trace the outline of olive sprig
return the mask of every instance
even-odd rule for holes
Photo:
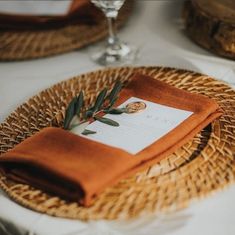
[[[126,111],[125,108],[115,108],[113,107],[118,98],[118,96],[123,86],[123,84],[118,80],[113,87],[110,93],[108,93],[108,89],[104,88],[98,95],[93,105],[86,110],[84,106],[84,95],[82,90],[78,96],[74,97],[69,104],[66,110],[65,115],[64,124],[63,126],[65,130],[71,130],[76,127],[77,129],[79,126],[79,132],[84,135],[95,134],[96,132],[85,129],[89,123],[94,120],[101,122],[108,125],[116,127],[119,126],[119,123],[109,118],[104,117],[101,115],[99,115],[103,113],[108,114],[118,115],[123,113]]]

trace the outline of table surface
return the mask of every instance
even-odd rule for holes
[[[168,215],[151,215],[128,221],[92,221],[86,222],[69,220],[47,216],[24,208],[10,200],[4,193],[0,191],[0,235],[8,235],[28,234],[47,235],[107,234],[112,235],[130,234],[137,235],[147,234],[152,235],[164,234],[185,235],[219,235],[223,234],[230,235],[235,235],[235,225],[234,221],[235,213],[235,186],[233,185],[222,191],[218,192],[203,200],[193,202],[190,207],[182,211]],[[140,57],[134,65],[157,65],[188,69],[204,73],[226,82],[235,88],[235,63],[230,60],[220,58],[192,43],[185,35],[180,17],[183,2],[178,0],[138,1],[135,11],[125,27],[119,33],[122,39],[140,48]],[[0,62],[0,119],[1,123],[19,105],[38,92],[56,83],[76,75],[101,68],[90,60],[89,53],[95,45],[81,50],[48,58],[19,62]]]

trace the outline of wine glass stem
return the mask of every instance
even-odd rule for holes
[[[118,44],[118,40],[119,41],[117,36],[116,29],[116,17],[107,17],[108,23],[109,36],[108,37],[108,46],[113,47]]]

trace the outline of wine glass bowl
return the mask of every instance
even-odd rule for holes
[[[118,13],[118,12],[123,5],[125,1],[126,0],[91,0],[91,1],[94,5],[102,10],[107,17],[108,14],[108,17],[117,17]]]

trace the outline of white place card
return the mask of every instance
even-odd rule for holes
[[[68,11],[72,0],[42,0],[9,0],[5,1],[0,1],[0,13],[8,14],[29,15],[41,15],[41,16],[45,15],[49,15],[53,16],[58,15],[63,15],[67,14]]]
[[[135,97],[131,97],[121,105],[119,107],[124,107],[128,104],[134,102],[140,101],[146,103],[146,109],[138,113],[129,114],[125,113],[118,115],[114,115],[108,114],[104,116],[113,120],[119,123],[120,127],[115,127],[96,121],[88,125],[86,129],[98,132],[95,134],[91,134],[87,136],[81,135],[87,138],[104,144],[122,149],[132,154],[136,154],[162,137],[177,126],[191,115],[193,114],[192,112],[181,110],[158,104],[144,100]]]

